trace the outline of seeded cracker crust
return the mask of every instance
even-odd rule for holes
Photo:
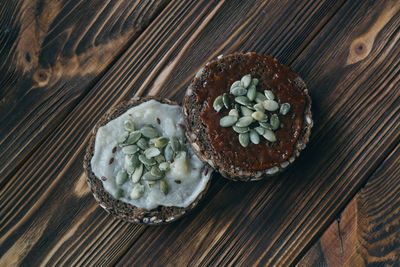
[[[149,211],[144,209],[138,208],[130,204],[117,200],[104,189],[102,182],[99,178],[96,177],[91,168],[91,162],[94,152],[94,147],[97,130],[102,126],[121,115],[129,109],[142,103],[152,99],[165,104],[177,105],[178,104],[167,99],[163,99],[155,97],[145,97],[143,98],[133,98],[132,100],[120,103],[115,107],[111,109],[103,116],[99,120],[92,130],[91,135],[84,159],[84,167],[86,174],[86,181],[97,202],[99,202],[101,207],[114,216],[125,221],[140,224],[154,225],[172,222],[181,217],[195,207],[206,193],[210,184],[211,178],[208,182],[205,189],[201,192],[194,202],[185,208],[172,206],[174,207],[159,206],[158,208]],[[207,164],[203,168],[208,168],[210,173],[212,171]]]
[[[303,118],[303,122],[301,134],[295,145],[293,153],[288,160],[278,165],[268,169],[260,171],[248,170],[243,170],[233,166],[223,158],[219,157],[212,147],[206,127],[202,122],[200,118],[201,111],[204,104],[197,101],[196,93],[200,91],[203,84],[209,76],[210,69],[205,68],[201,68],[196,75],[186,91],[183,103],[183,112],[187,129],[185,133],[194,151],[201,160],[207,163],[226,178],[236,181],[254,181],[277,175],[290,165],[300,155],[300,151],[304,149],[308,143],[313,123],[311,111],[311,99],[308,93],[305,82],[298,76],[294,81],[304,92],[306,99],[306,103]],[[247,57],[256,53],[252,53],[242,54],[236,53],[222,57],[220,55],[217,59],[206,64],[206,66],[213,63],[223,66],[228,62],[236,61],[237,62],[245,62]]]

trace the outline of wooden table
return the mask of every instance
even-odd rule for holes
[[[1,1],[0,15],[0,266],[78,265],[229,265],[321,266],[400,265],[400,1],[348,0],[331,1],[327,0],[307,1],[288,0],[252,1],[134,1],[130,0],[28,1]],[[90,130],[102,114],[119,102],[135,96],[156,95],[181,102],[185,89],[198,69],[209,60],[236,51],[253,51],[274,56],[297,71],[307,83],[313,100],[312,110],[315,121],[310,143],[297,162],[281,176],[266,181],[247,183],[232,182],[215,175],[205,199],[193,213],[170,225],[155,227],[133,225],[113,218],[97,205],[85,182],[82,161]]]

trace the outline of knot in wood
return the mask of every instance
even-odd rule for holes
[[[39,86],[43,86],[47,85],[48,82],[50,78],[50,72],[44,69],[38,69],[33,75],[33,79],[38,85]]]

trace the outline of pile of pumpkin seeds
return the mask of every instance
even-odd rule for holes
[[[289,113],[291,105],[288,103],[279,104],[271,90],[264,90],[264,95],[256,89],[259,82],[258,78],[252,78],[249,73],[232,84],[229,92],[234,98],[234,104],[227,93],[219,96],[214,100],[213,107],[219,113],[223,108],[230,109],[228,115],[220,119],[220,126],[225,127],[232,127],[235,132],[239,134],[239,142],[243,147],[247,147],[250,142],[254,144],[259,144],[261,140],[260,136],[271,142],[278,141],[274,132],[280,128],[280,122],[278,114],[285,115]]]
[[[159,182],[159,188],[166,196],[170,188],[164,178],[165,172],[169,170],[170,165],[173,161],[178,152],[184,148],[177,137],[173,136],[171,137],[159,136],[159,132],[153,126],[148,124],[136,130],[134,123],[130,120],[126,120],[124,123],[125,132],[119,137],[118,144],[125,156],[124,168],[120,169],[115,178],[116,184],[120,187],[127,182],[131,182],[132,189],[129,195],[130,199],[138,199],[142,197],[145,191],[144,183],[146,183],[151,187]],[[124,191],[119,187],[116,198],[124,197]]]

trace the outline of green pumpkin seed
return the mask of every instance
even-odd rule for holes
[[[130,132],[134,131],[135,129],[134,123],[130,120],[126,120],[125,122],[124,120],[124,126],[125,130],[129,131]]]
[[[135,143],[140,139],[141,135],[140,131],[135,131],[131,133],[130,132],[129,136],[125,142],[125,144],[130,145]]]
[[[155,147],[151,147],[149,148],[144,151],[144,155],[149,159],[154,157],[160,155],[160,153],[161,153],[159,149]]]
[[[247,96],[249,100],[254,101],[256,97],[256,93],[257,93],[256,87],[255,85],[251,85],[248,90],[247,92]]]
[[[252,80],[252,84],[255,86],[257,86],[259,82],[260,81],[256,78],[253,78]]]
[[[119,188],[116,193],[115,198],[118,199],[122,197],[124,197],[124,192],[122,188]]]
[[[221,94],[219,97],[218,95],[217,99],[216,97],[213,103],[213,107],[215,111],[216,110],[218,112],[222,109],[224,105],[223,102]]]
[[[264,112],[265,110],[262,103],[258,103],[253,106],[255,110],[259,111]]]
[[[250,130],[249,137],[250,135],[250,141],[254,144],[259,144],[260,140],[259,134],[254,130]]]
[[[272,130],[277,130],[279,128],[280,124],[279,118],[277,114],[273,114],[270,119],[270,123],[272,128]]]
[[[139,184],[135,184],[132,189],[131,193],[130,194],[130,198],[133,199],[138,199],[142,197],[145,191],[145,189],[144,185]]]
[[[250,130],[249,127],[240,127],[233,125],[232,127],[235,132],[240,134],[241,133],[246,133]]]
[[[259,125],[264,128],[270,130],[272,130],[272,127],[269,123],[265,122],[259,122]]]
[[[239,142],[243,147],[247,147],[249,143],[249,133],[242,133],[240,134],[239,135]]]
[[[248,126],[254,121],[252,117],[250,116],[246,116],[242,117],[237,121],[235,125],[239,127],[246,127]]]
[[[152,166],[156,164],[156,161],[152,158],[150,158],[150,159],[146,157],[146,156],[142,154],[143,155],[139,155],[139,161],[148,166]]]
[[[164,156],[160,154],[161,155],[159,155],[153,158],[158,162],[156,163],[160,163],[158,164],[165,162],[165,157]]]
[[[270,90],[264,90],[264,93],[267,99],[270,100],[274,100],[275,97],[272,91]]]
[[[181,145],[177,137],[176,136],[172,136],[170,139],[170,141],[171,147],[174,152],[177,152],[181,150]]]
[[[223,127],[229,127],[233,125],[237,122],[238,118],[239,117],[229,115],[227,116],[226,116],[220,119],[220,126]]]
[[[239,104],[247,106],[251,105],[251,101],[245,96],[237,96],[239,97],[235,97],[235,102],[239,103]]]
[[[148,138],[154,138],[158,137],[158,131],[154,128],[150,126],[145,126],[141,128],[140,131],[142,135]]]
[[[136,145],[130,145],[126,146],[122,148],[122,152],[125,154],[134,154],[138,152],[139,151],[139,147]]]
[[[262,127],[258,126],[259,127],[255,127],[254,129],[259,135],[263,135],[265,131],[266,130]]]
[[[165,180],[161,180],[160,183],[160,189],[162,193],[163,191],[164,195],[167,195],[169,191],[169,189],[168,185]]]
[[[242,96],[246,95],[248,91],[246,91],[248,90],[240,86],[233,88],[230,92],[232,95],[237,96]]]
[[[139,139],[136,144],[140,149],[144,150],[148,148],[149,146],[149,145],[148,141],[144,138],[143,137]]]
[[[123,184],[127,181],[128,177],[128,174],[125,169],[123,169],[119,171],[118,172],[116,176],[116,182],[118,185],[122,185]]]
[[[169,162],[170,161],[172,160],[174,156],[174,152],[171,146],[171,144],[169,144],[165,147],[164,152],[165,160]]]
[[[266,113],[265,115],[264,113],[260,111],[255,111],[257,112],[253,112],[251,116],[253,116],[251,117],[258,121],[262,121],[267,119]]]
[[[223,103],[226,109],[229,109],[230,104],[230,100],[228,95],[225,93],[224,93],[222,97]]]
[[[143,164],[140,163],[140,164],[135,170],[132,174],[131,176],[131,180],[133,183],[137,183],[139,182],[141,177],[142,177],[143,171]]]
[[[250,84],[252,80],[251,75],[250,74],[243,76],[241,79],[241,85],[245,88],[247,88]]]
[[[159,168],[160,167],[154,166],[150,169],[152,170],[150,171],[152,175],[158,177],[162,177],[164,176],[164,172],[159,169]]]
[[[272,112],[277,110],[279,108],[279,104],[276,101],[272,100],[268,100],[268,99],[263,102],[263,107],[267,110]]]
[[[263,137],[267,140],[271,142],[275,142],[277,140],[276,137],[275,133],[271,130],[265,129],[265,131]]]
[[[143,176],[143,180],[148,181],[156,181],[161,179],[163,177],[158,177],[153,175],[153,174],[150,173],[152,172],[146,172]]]
[[[238,81],[236,81],[231,85],[230,90],[231,92],[232,90],[232,89],[241,85],[241,83],[238,79]]]
[[[292,106],[288,103],[283,103],[280,108],[280,112],[282,115],[286,115],[289,111],[291,107]]]
[[[232,109],[230,110],[228,115],[232,116],[239,117],[239,114],[237,110],[236,109]]]
[[[254,112],[248,108],[244,106],[241,106],[241,112],[243,116],[252,116],[250,115]]]
[[[156,139],[154,143],[154,146],[158,148],[161,148],[167,145],[169,141],[169,138],[167,137],[160,137]]]
[[[170,163],[168,162],[163,162],[159,164],[159,169],[162,171],[167,171],[170,167]]]
[[[255,101],[258,103],[262,103],[266,100],[267,100],[266,96],[263,94],[259,92],[256,93],[256,97]]]
[[[118,143],[122,143],[125,142],[129,135],[129,132],[125,131],[119,136],[118,135],[117,141]]]

